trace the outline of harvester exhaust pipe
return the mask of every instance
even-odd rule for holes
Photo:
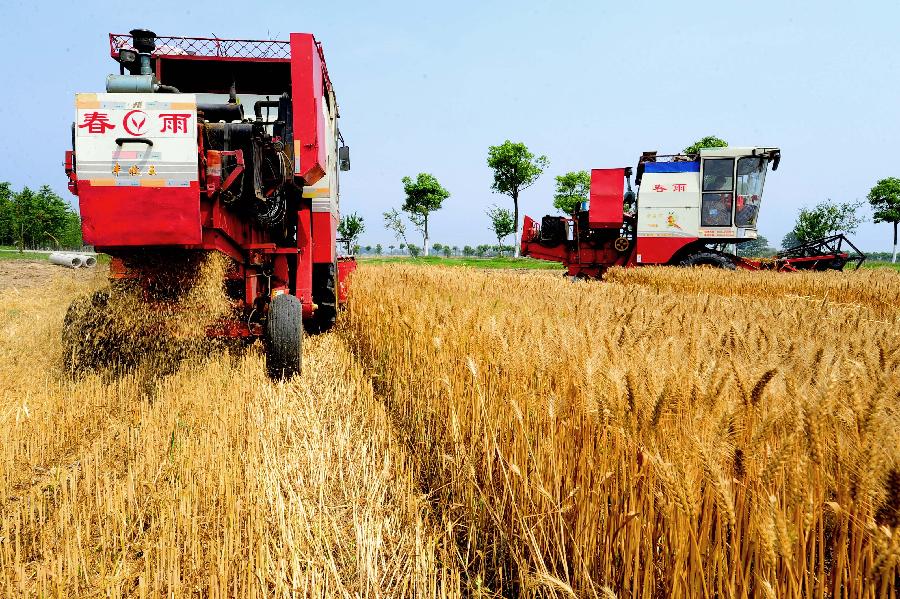
[[[133,47],[139,53],[140,71],[140,75],[152,75],[151,58],[151,54],[155,48],[156,34],[152,31],[145,29],[134,29],[129,32],[133,39]]]

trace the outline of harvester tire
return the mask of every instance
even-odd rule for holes
[[[714,252],[698,252],[690,255],[683,259],[678,265],[688,267],[707,266],[715,268],[719,268],[729,270],[735,270],[736,268],[734,261],[725,255]]]
[[[270,302],[266,331],[266,366],[269,377],[275,380],[285,380],[301,372],[302,360],[302,338],[303,334],[302,315],[302,304],[297,297],[286,293],[277,296]]]
[[[313,299],[317,307],[312,318],[307,325],[309,333],[323,333],[329,331],[336,323],[338,304],[338,295],[337,262],[330,264],[314,264],[313,279]]]

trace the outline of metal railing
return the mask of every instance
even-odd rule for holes
[[[211,38],[200,38],[165,36],[156,36],[156,47],[152,54],[156,56],[190,56],[220,58],[278,59],[290,59],[290,45],[289,41],[271,40],[250,40]],[[132,49],[133,38],[131,34],[116,34],[109,34],[111,56],[116,57],[121,48]]]

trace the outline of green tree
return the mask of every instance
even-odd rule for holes
[[[893,223],[893,246],[891,258],[891,263],[896,263],[898,239],[898,223],[900,223],[900,179],[893,177],[888,177],[877,182],[867,195],[868,200],[873,210],[873,218],[875,223]]]
[[[375,249],[377,255],[381,255],[383,251],[383,248],[381,244],[379,243],[380,244],[376,244]]]
[[[421,254],[421,250],[417,245],[413,244],[407,244],[407,248],[411,257],[416,258]]]
[[[839,203],[828,199],[811,208],[802,208],[793,229],[783,240],[782,247],[791,247],[787,244],[795,240],[794,245],[805,243],[840,232],[847,233],[854,233],[861,221],[856,212],[863,202],[847,202]]]
[[[61,247],[71,249],[81,249],[83,246],[81,220],[80,216],[71,210],[68,215],[66,224],[59,238]]]
[[[587,202],[589,198],[590,188],[590,173],[585,170],[566,173],[556,177],[556,191],[553,204],[555,208],[566,215],[570,215],[576,212],[582,202]]]
[[[492,186],[492,191],[512,197],[514,209],[514,233],[518,234],[519,220],[519,207],[518,202],[521,191],[534,184],[549,164],[547,157],[543,155],[536,157],[524,143],[507,141],[497,146],[489,146],[487,164],[493,171],[494,180]],[[519,247],[516,243],[515,256],[519,257]]]
[[[446,245],[443,246],[443,251],[444,257],[449,258],[451,255],[451,250],[450,246]]]
[[[15,233],[14,204],[14,194],[8,182],[0,182],[0,245],[13,245],[17,242],[17,237]]]
[[[794,231],[790,230],[782,239],[781,244],[781,248],[784,250],[801,244]]]
[[[470,246],[469,245],[465,245],[463,249],[463,255],[467,257],[469,257],[475,254],[475,250]]]
[[[769,246],[768,240],[763,236],[757,236],[757,238],[742,243],[737,246],[737,255],[743,257],[769,257],[775,254],[776,250]]]
[[[36,192],[27,187],[16,193],[12,191],[8,183],[0,183],[0,244],[15,245],[22,251],[27,247],[81,248],[81,220],[70,204],[60,197],[47,185],[41,186]]]
[[[400,213],[394,208],[383,213],[385,228],[389,230],[395,237],[400,244],[399,249],[403,250],[407,241],[406,236],[406,225]]]
[[[688,147],[684,148],[683,153],[686,154],[699,154],[701,149],[708,148],[726,147],[729,145],[726,141],[714,136],[705,136]]]
[[[443,247],[444,247],[442,244],[438,243],[433,243],[431,247],[434,251],[440,253]]]
[[[354,212],[341,218],[338,228],[338,232],[341,237],[347,239],[350,244],[354,245],[358,238],[365,230],[365,226],[363,217],[359,216]],[[354,253],[360,252],[357,245]]]
[[[394,250],[396,246],[394,245],[389,245],[388,247],[391,255],[392,253],[393,255]]]
[[[513,215],[508,209],[496,206],[496,205],[486,211],[491,221],[490,229],[494,232],[499,244],[502,244],[502,240],[515,231],[515,223]]]
[[[408,213],[410,220],[423,235],[423,246],[425,255],[429,255],[429,241],[428,220],[431,213],[441,208],[444,201],[450,197],[450,193],[444,188],[440,184],[434,176],[428,173],[419,173],[415,180],[405,176],[402,181],[406,198],[401,209]]]

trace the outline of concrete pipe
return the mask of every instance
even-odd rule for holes
[[[49,255],[50,262],[54,264],[71,268],[79,268],[84,263],[80,256],[73,254],[58,252],[54,252]]]
[[[83,266],[89,268],[96,266],[97,261],[95,256],[85,255],[83,261]]]

